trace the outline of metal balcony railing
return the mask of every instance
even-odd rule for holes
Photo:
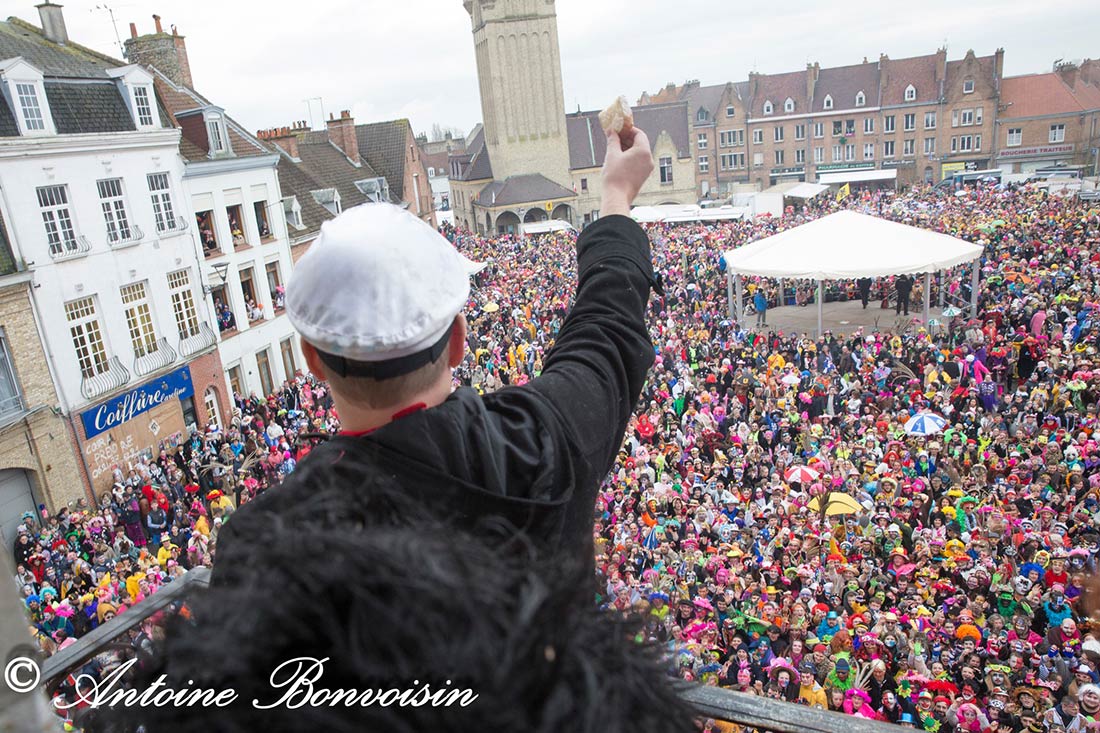
[[[133,224],[123,231],[108,234],[108,242],[114,248],[121,248],[139,244],[144,238],[144,233],[139,225]]]
[[[702,717],[733,723],[747,728],[785,733],[895,733],[898,727],[835,712],[824,711],[779,700],[736,692],[720,688],[683,683],[679,693]],[[109,647],[120,637],[139,628],[145,619],[185,600],[190,592],[207,587],[210,580],[210,570],[203,566],[191,570],[138,603],[126,612],[103,624],[47,659],[42,666],[42,680],[47,691],[51,691],[69,675],[95,656]]]
[[[184,356],[191,356],[215,344],[217,340],[216,335],[206,322],[202,322],[197,333],[180,340],[179,351]]]
[[[91,243],[85,235],[79,235],[70,243],[63,242],[50,245],[49,249],[50,257],[56,261],[79,257],[87,254],[91,248]]]
[[[134,372],[139,375],[149,374],[172,364],[177,359],[177,353],[169,345],[167,339],[162,337],[155,342],[155,349],[148,351],[144,354],[135,358],[134,365]]]
[[[94,376],[84,378],[81,385],[81,394],[87,399],[91,399],[97,396],[122,387],[130,381],[131,375],[121,362],[117,356],[109,358],[106,370]]]

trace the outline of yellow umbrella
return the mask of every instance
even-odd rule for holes
[[[486,313],[494,313],[499,311],[499,305],[495,303],[489,302],[482,307],[482,311]]]
[[[826,516],[832,516],[862,512],[863,508],[852,496],[843,493],[833,492],[828,497],[825,512]],[[815,497],[809,503],[808,508],[812,511],[820,511],[821,505],[821,497]]]

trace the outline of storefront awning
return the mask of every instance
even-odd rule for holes
[[[881,170],[869,169],[832,172],[819,175],[818,183],[824,185],[832,185],[856,182],[885,181],[896,180],[898,170],[890,168]]]
[[[795,198],[809,199],[814,197],[827,190],[829,186],[825,185],[812,183],[801,183],[790,189],[784,193],[785,196]]]

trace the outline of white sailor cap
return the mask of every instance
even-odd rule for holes
[[[286,292],[288,317],[304,339],[320,352],[323,360],[339,374],[385,379],[408,373],[438,358],[446,347],[452,323],[469,298],[470,276],[481,268],[460,254],[452,244],[431,226],[405,210],[391,204],[373,203],[351,208],[323,225],[319,236],[293,270]]]

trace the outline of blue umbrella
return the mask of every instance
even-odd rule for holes
[[[930,412],[923,412],[914,416],[908,420],[905,426],[905,432],[910,435],[919,435],[923,436],[935,434],[941,432],[946,425],[946,420],[940,415]]]

